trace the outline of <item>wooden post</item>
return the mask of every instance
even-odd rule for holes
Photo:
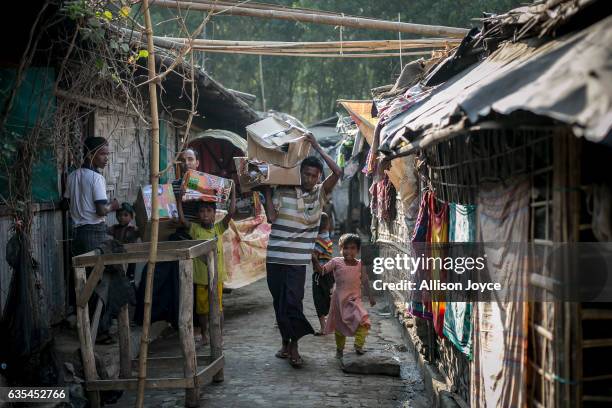
[[[93,381],[98,379],[95,362],[93,343],[90,329],[89,312],[88,304],[86,302],[85,305],[76,307],[77,317],[77,329],[81,347],[81,355],[83,363],[83,368],[86,381]],[[75,268],[74,276],[75,278],[75,291],[78,295],[83,290],[86,280],[86,275],[85,268]],[[98,392],[88,392],[89,401],[92,408],[100,407],[100,397]]]
[[[179,290],[180,294],[179,307],[179,336],[181,345],[181,349],[184,357],[184,378],[194,378],[195,388],[187,388],[185,391],[185,406],[190,407],[197,407],[199,402],[199,385],[197,379],[197,364],[195,348],[193,321],[193,260],[189,260],[181,261],[179,266],[180,282]]]
[[[92,339],[92,344],[95,344],[97,336],[97,333],[102,312],[103,306],[103,301],[99,296],[96,304],[96,308],[94,312],[90,330]]]
[[[118,317],[119,329],[120,365],[120,378],[128,378],[132,377],[131,362],[132,357],[131,354],[130,323],[128,306],[126,303],[121,309]]]
[[[146,384],[145,380],[147,376],[147,360],[151,311],[153,282],[155,265],[157,258],[157,250],[159,223],[158,205],[159,201],[157,196],[159,177],[159,122],[156,78],[155,57],[153,39],[153,32],[148,0],[142,0],[146,31],[148,56],[147,61],[149,84],[149,100],[151,120],[151,153],[150,174],[152,190],[152,207],[150,247],[144,301],[144,311],[142,332],[139,355],[138,388],[136,407],[144,408],[144,393]]]
[[[218,358],[223,354],[222,345],[223,344],[222,335],[221,319],[219,303],[219,295],[217,287],[218,283],[217,262],[217,253],[216,248],[208,253],[206,257],[208,274],[209,290],[209,307],[210,311],[209,316],[209,326],[212,361]],[[223,368],[213,377],[213,382],[222,382],[224,378]]]

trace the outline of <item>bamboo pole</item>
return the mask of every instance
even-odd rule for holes
[[[424,38],[420,39],[390,40],[364,40],[334,41],[294,42],[270,41],[251,41],[200,39],[194,39],[192,42],[194,47],[207,46],[257,47],[277,48],[304,48],[339,47],[347,48],[354,47],[361,47],[365,48],[370,47],[388,47],[388,49],[396,49],[414,47],[435,47],[444,48],[450,45],[456,45],[460,43],[460,39],[450,38]],[[175,42],[179,45],[184,45],[191,42],[188,38],[180,37],[167,37],[155,36],[154,41],[163,40]]]
[[[161,7],[186,9],[200,11],[210,11],[227,15],[256,17],[267,19],[276,19],[318,24],[378,30],[418,34],[423,35],[446,36],[460,38],[466,35],[469,30],[461,28],[397,22],[357,17],[348,17],[329,15],[316,12],[311,13],[250,8],[243,5],[235,6],[220,5],[201,0],[184,1],[168,0],[156,0],[155,5]]]
[[[391,49],[388,47],[332,47],[310,48],[279,47],[275,46],[271,47],[248,47],[240,46],[236,47],[230,46],[197,46],[193,48],[199,51],[209,51],[214,52],[215,50],[226,51],[248,51],[255,52],[259,51],[270,52],[308,53],[328,53],[351,52],[392,51],[401,51],[401,49]],[[418,46],[414,47],[403,47],[404,50],[432,51],[435,49],[425,46]]]
[[[158,199],[157,194],[153,193],[151,198],[152,207],[150,249],[145,290],[143,325],[139,355],[138,388],[136,407],[142,408],[144,404],[145,381],[147,374],[147,360],[151,314],[152,295],[154,271],[157,255],[158,232],[159,228]],[[156,81],[149,81],[149,87],[151,126],[151,152],[150,175],[153,192],[157,192],[159,179],[159,120],[157,102],[157,88]],[[154,53],[153,32],[148,0],[143,0],[143,10],[146,30],[148,57],[148,76],[150,80],[155,78],[155,62]]]
[[[306,57],[342,58],[370,58],[393,57],[399,56],[399,53],[392,52],[386,53],[357,53],[347,54],[325,53],[307,53],[285,52],[257,51],[229,50],[194,49],[194,51],[204,51],[214,53],[239,54],[254,55],[281,56]],[[431,55],[431,51],[419,51],[417,52],[407,52],[401,54],[404,56],[424,56]]]

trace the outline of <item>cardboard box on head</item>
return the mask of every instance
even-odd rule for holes
[[[235,165],[239,178],[240,187],[242,192],[246,192],[260,185],[273,185],[296,186],[301,185],[301,174],[299,165],[291,168],[287,168],[249,159],[245,157],[234,157]]]
[[[193,170],[188,170],[184,176],[182,187],[185,192],[182,199],[184,201],[204,201],[220,203],[224,203],[229,199],[233,181],[229,179],[224,178]]]
[[[305,130],[273,117],[269,117],[246,127],[247,133],[247,155],[249,159],[256,160],[278,166],[289,168],[297,166],[302,160],[308,156],[311,146],[305,137],[307,130]]]

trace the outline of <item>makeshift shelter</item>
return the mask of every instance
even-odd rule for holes
[[[369,145],[382,160],[374,182],[380,188],[391,175],[388,166],[410,157],[412,163],[406,169],[419,196],[404,201],[396,194],[379,195],[373,204],[373,238],[379,245],[381,256],[393,257],[399,252],[414,255],[413,244],[426,229],[432,237],[425,238],[427,243],[467,241],[523,243],[545,252],[559,243],[609,242],[612,179],[606,167],[612,157],[612,96],[609,83],[612,54],[610,47],[612,21],[604,1],[547,1],[483,19],[482,30],[472,30],[448,58],[413,71],[413,76],[402,76],[403,85],[394,94],[377,92],[371,105],[342,102],[356,122],[373,134]],[[612,401],[609,360],[612,355],[612,335],[601,325],[612,317],[610,303],[587,302],[585,297],[571,296],[572,281],[565,274],[571,262],[554,262],[525,269],[509,248],[505,256],[488,265],[505,266],[524,293],[536,293],[507,302],[443,302],[434,296],[429,305],[416,300],[403,290],[390,292],[423,357],[439,369],[455,398],[470,406],[488,407],[495,406],[601,406]],[[391,270],[391,281],[407,278],[405,271]],[[580,274],[595,273],[585,265]],[[561,285],[571,293],[559,296]]]

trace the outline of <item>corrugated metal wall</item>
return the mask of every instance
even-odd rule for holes
[[[61,211],[49,210],[35,213],[32,226],[32,237],[33,255],[39,264],[39,273],[41,280],[41,286],[44,290],[44,297],[51,325],[57,323],[63,319],[65,314],[65,302],[66,296],[65,281],[66,277],[64,267],[62,239],[62,216]],[[13,272],[6,261],[6,245],[11,236],[10,229],[13,221],[11,217],[0,217],[0,305],[4,308],[7,298],[11,277]]]

